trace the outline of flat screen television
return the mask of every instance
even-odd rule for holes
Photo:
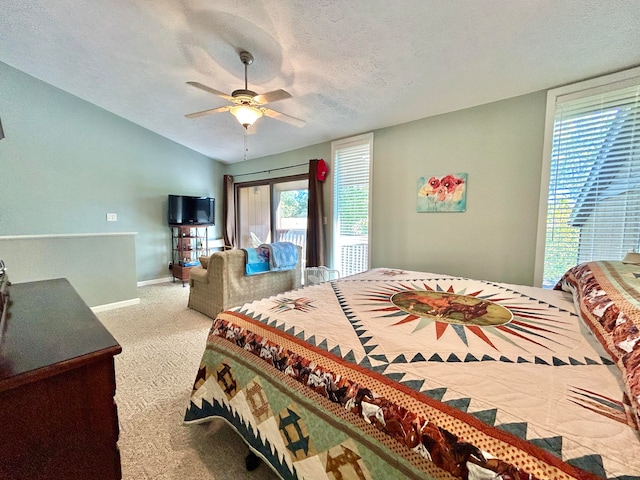
[[[215,217],[215,199],[208,197],[199,197],[176,195],[168,195],[168,225],[214,225]]]

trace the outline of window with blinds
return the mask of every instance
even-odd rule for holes
[[[579,86],[575,91],[556,96],[551,146],[542,287],[552,288],[566,270],[579,263],[594,260],[621,260],[627,252],[638,250],[640,239],[640,76],[630,77],[585,89]]]
[[[370,190],[373,138],[373,133],[338,141],[332,143],[333,175],[333,201],[334,205],[333,218],[333,260],[334,268],[340,271],[341,276],[354,274],[367,270],[369,266],[369,242]]]

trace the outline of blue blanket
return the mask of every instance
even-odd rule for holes
[[[255,248],[249,248],[243,249],[245,252],[245,276],[254,275],[267,272],[270,270],[269,255],[270,251],[262,246]]]
[[[298,250],[295,244],[288,242],[273,242],[275,243],[261,245],[260,248],[265,247],[270,251],[269,255],[270,271],[277,271],[290,270],[295,268],[298,261]]]

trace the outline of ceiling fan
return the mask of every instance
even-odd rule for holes
[[[197,82],[187,82],[187,84],[221,97],[233,103],[233,105],[225,106],[192,113],[185,115],[188,118],[195,118],[215,113],[230,111],[234,115],[241,125],[247,129],[258,119],[264,115],[279,120],[289,123],[296,126],[303,126],[306,122],[302,120],[265,107],[264,105],[289,98],[292,96],[284,90],[276,90],[260,95],[253,91],[248,89],[247,84],[247,69],[248,65],[252,64],[254,59],[250,52],[245,51],[241,51],[239,55],[241,60],[245,67],[245,87],[234,91],[229,95]]]

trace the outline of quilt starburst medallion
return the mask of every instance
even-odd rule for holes
[[[390,326],[412,324],[414,333],[430,327],[434,337],[438,341],[448,330],[453,330],[462,343],[468,347],[468,334],[473,335],[497,351],[495,339],[499,339],[527,352],[527,345],[534,345],[553,352],[555,346],[566,346],[571,343],[566,312],[562,313],[536,300],[493,284],[476,281],[468,281],[461,285],[455,280],[431,280],[418,283],[400,282],[386,282],[365,292],[360,298],[361,305],[375,307],[366,309],[375,317],[397,319]]]

